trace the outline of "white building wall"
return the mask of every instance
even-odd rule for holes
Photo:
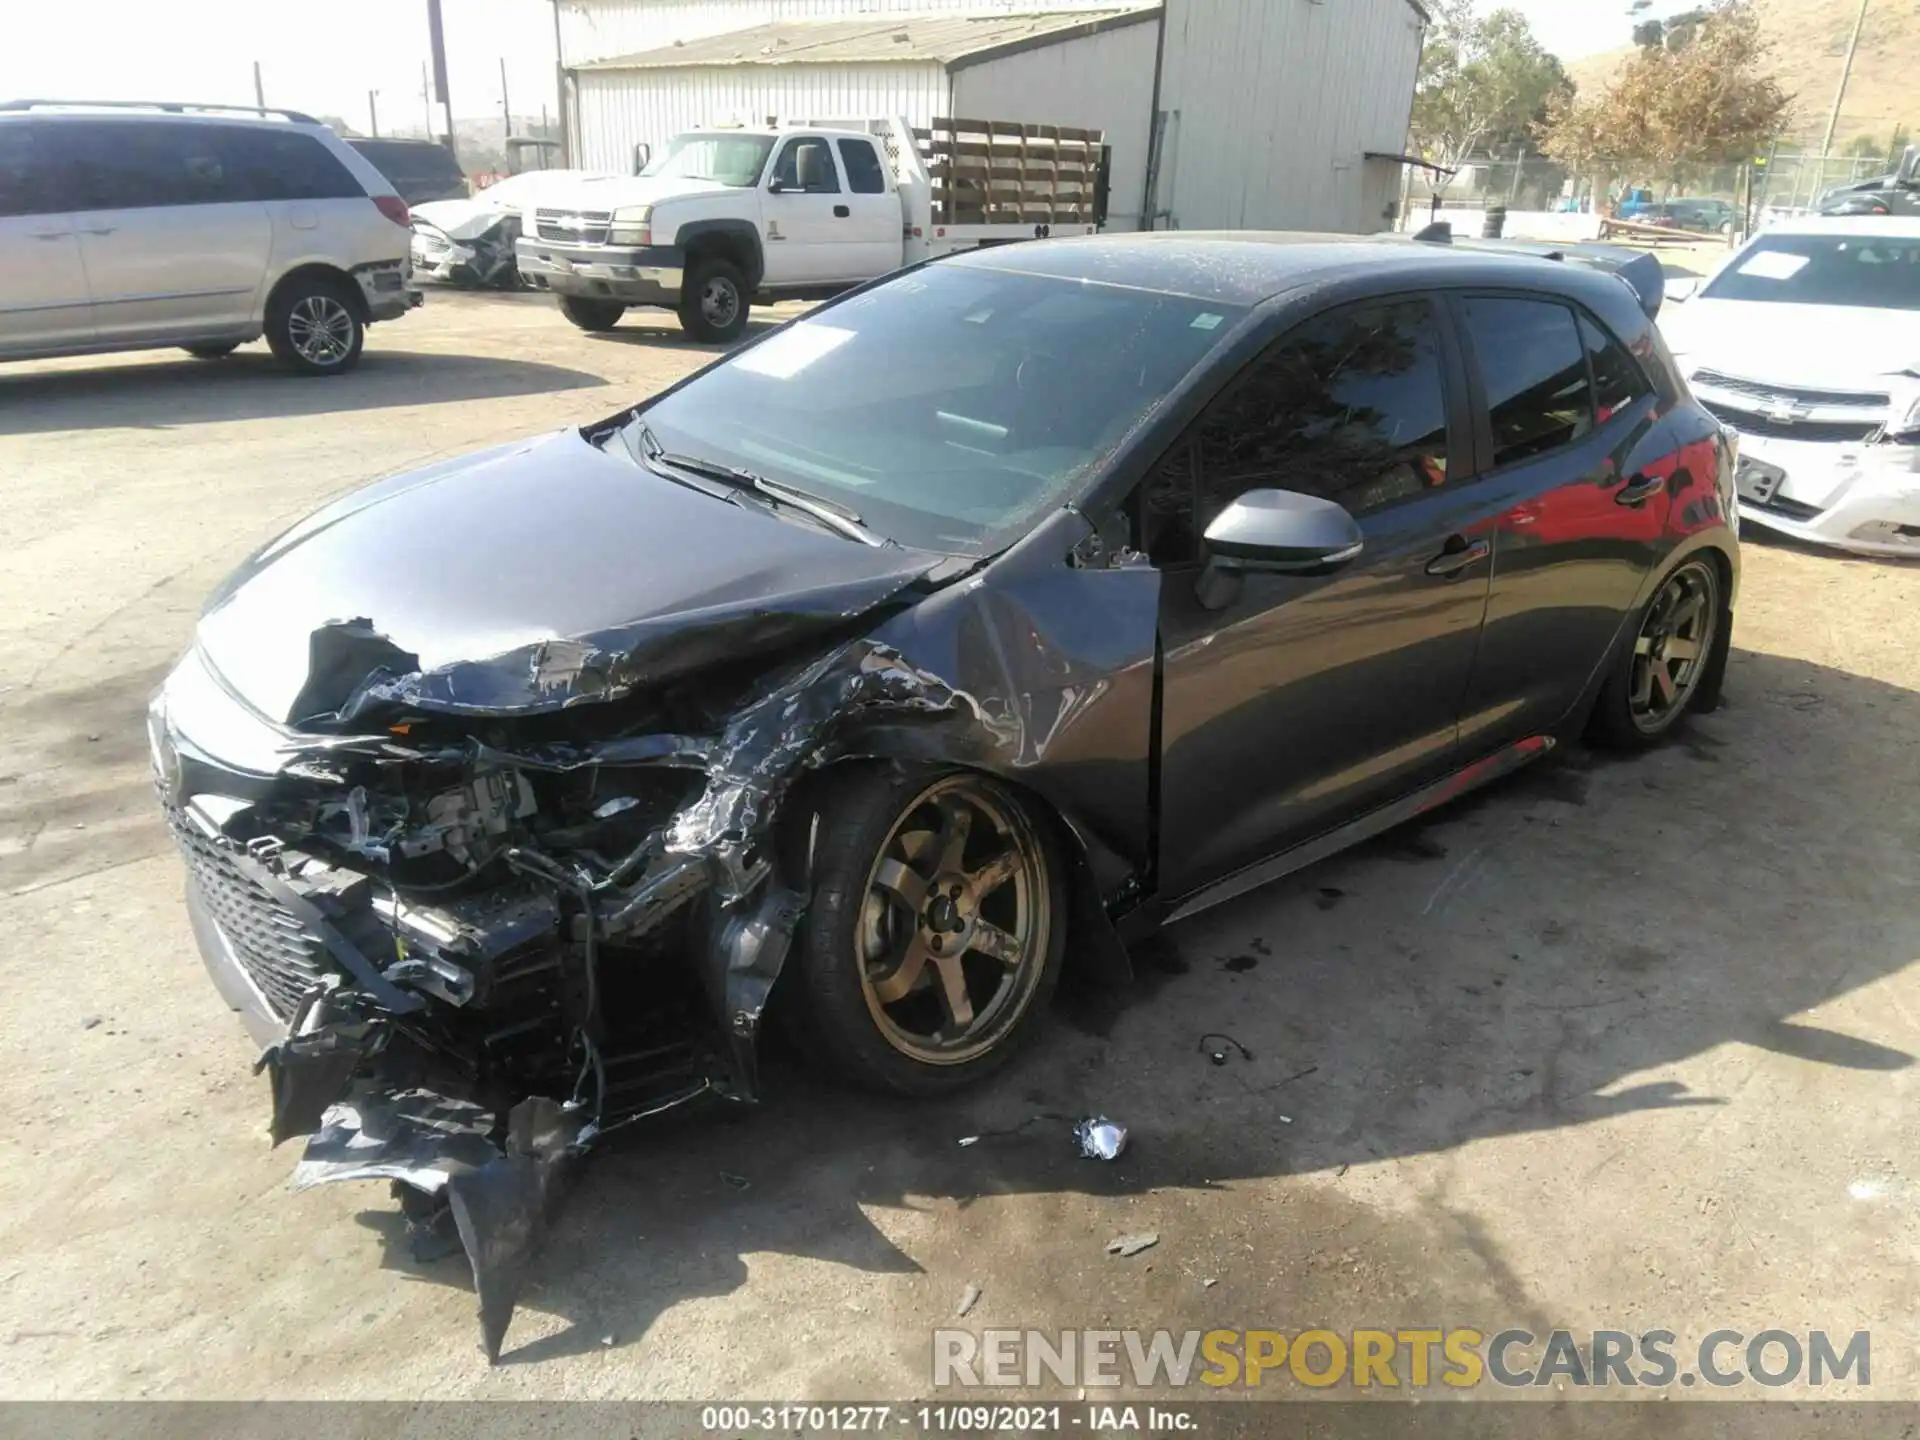
[[[1166,0],[1166,38],[1160,106],[1168,119],[1155,203],[1163,227],[1286,229],[1368,233],[1389,227],[1383,213],[1398,196],[1398,166],[1363,160],[1364,151],[1403,152],[1425,23],[1407,0]]]
[[[1108,229],[1138,230],[1146,166],[1158,24],[1149,20],[959,68],[952,74],[953,114],[960,117],[1077,126],[1102,130],[1112,151]]]
[[[629,171],[635,144],[644,141],[656,147],[676,132],[716,121],[763,121],[768,115],[798,119],[904,115],[920,126],[947,109],[947,77],[941,65],[913,64],[826,66],[805,65],[700,67],[683,69],[579,72],[577,96],[583,167]]]
[[[570,66],[613,56],[638,53],[684,40],[724,33],[774,21],[841,18],[908,13],[1034,13],[1112,8],[1125,0],[562,0],[560,16],[563,61]]]

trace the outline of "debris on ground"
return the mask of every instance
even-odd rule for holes
[[[972,1310],[982,1295],[982,1291],[978,1285],[969,1283],[965,1288],[961,1299],[954,1312],[955,1318],[963,1318]]]
[[[1125,1148],[1128,1136],[1127,1127],[1104,1116],[1096,1115],[1083,1120],[1075,1127],[1074,1138],[1082,1157],[1111,1161],[1117,1158]]]
[[[1159,1238],[1157,1232],[1146,1232],[1138,1234],[1124,1235],[1111,1240],[1106,1247],[1106,1253],[1124,1258],[1133,1256],[1158,1244]]]
[[[610,1348],[615,1344],[615,1336],[611,1334],[601,1336],[600,1343],[603,1347]]]
[[[960,1138],[957,1142],[960,1147],[964,1148],[972,1146],[978,1143],[981,1137],[978,1135],[971,1135]]]
[[[1243,1061],[1250,1062],[1254,1057],[1247,1047],[1232,1036],[1219,1032],[1210,1032],[1200,1037],[1198,1048],[1207,1053],[1212,1064],[1219,1066],[1227,1065],[1230,1056],[1229,1049],[1237,1051]],[[1225,1042],[1222,1044],[1210,1044],[1210,1042]]]
[[[1347,893],[1338,887],[1323,887],[1318,890],[1315,901],[1316,907],[1323,911],[1332,910]]]
[[[1218,1281],[1214,1278],[1207,1278],[1203,1280],[1203,1287],[1208,1289],[1213,1288],[1217,1285]]]
[[[750,1187],[751,1182],[745,1177],[726,1171],[720,1171],[720,1179],[731,1188],[744,1191]]]
[[[95,1015],[91,1015],[82,1018],[80,1023],[83,1030],[91,1030],[100,1026],[103,1022],[102,1017]]]

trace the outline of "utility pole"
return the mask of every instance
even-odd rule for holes
[[[424,128],[423,135],[429,140],[433,138],[435,131],[432,119],[431,94],[428,62],[422,61],[422,83],[420,93],[423,105]]]
[[[445,127],[444,142],[450,154],[457,155],[448,83],[441,0],[427,0],[427,5],[435,99],[441,110],[441,118]]]
[[[374,138],[379,138],[379,130],[377,106],[378,90],[370,89],[368,93],[368,98],[370,121],[370,135]]]
[[[1843,64],[1843,68],[1822,146],[1822,179],[1824,182],[1824,162],[1831,150],[1849,82],[1870,0],[1861,0]]]
[[[253,77],[256,102],[256,107],[264,111],[266,107],[265,104],[262,73],[260,62],[256,60],[253,64]]]
[[[512,132],[512,115],[509,97],[507,69],[505,59],[500,57],[500,69],[502,93],[503,127],[503,155],[505,152],[505,145]]]
[[[560,14],[560,0],[552,0],[556,67],[556,100],[560,129],[560,167],[567,168],[574,164],[574,140],[568,118],[567,89],[567,75]]]

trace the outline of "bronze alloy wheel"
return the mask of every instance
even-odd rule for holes
[[[1694,560],[1682,566],[1669,577],[1649,607],[1634,645],[1628,689],[1629,708],[1634,727],[1648,737],[1666,731],[1685,711],[1710,661],[1721,611],[1719,577],[1709,562]]]
[[[1050,948],[1053,907],[1046,851],[1025,817],[972,777],[957,774],[934,782],[900,812],[869,871],[856,937],[862,989],[873,1021],[891,1048],[924,1065],[959,1065],[989,1052],[1020,1023],[1042,981]]]

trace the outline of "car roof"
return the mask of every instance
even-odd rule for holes
[[[1610,288],[1623,282],[1584,267],[1524,254],[1496,254],[1415,241],[1398,235],[1354,236],[1303,232],[1165,231],[1053,239],[963,252],[941,263],[1115,284],[1247,308],[1302,287],[1366,276],[1386,282],[1369,288],[1381,290],[1474,285],[1544,290],[1578,297],[1596,284]]]
[[[331,132],[330,128],[317,120],[212,109],[204,111],[187,111],[122,107],[87,106],[83,101],[68,105],[50,106],[28,110],[0,110],[0,123],[14,122],[63,125],[107,121],[146,123],[190,124],[261,128],[279,131],[296,130],[304,133]]]
[[[1877,235],[1892,238],[1920,238],[1920,217],[1892,215],[1837,215],[1833,216],[1809,216],[1790,219],[1771,225],[1757,235],[1756,239],[1785,235]]]

